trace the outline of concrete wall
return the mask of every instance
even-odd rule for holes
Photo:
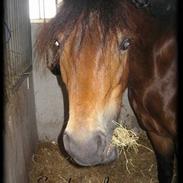
[[[38,141],[36,124],[35,113],[35,105],[34,100],[33,89],[32,74],[26,79],[25,79],[21,85],[5,106],[5,116],[4,147],[4,154],[5,158],[4,161],[5,179],[5,183],[28,183],[28,171],[30,167],[31,157],[36,147]]]
[[[34,92],[35,97],[36,111],[36,117],[38,132],[39,140],[47,140],[45,139],[53,140],[57,140],[57,138],[59,134],[63,124],[64,115],[63,98],[61,90],[57,83],[56,77],[46,68],[42,70],[43,69],[36,68],[36,64],[34,64],[33,67]],[[33,45],[34,45],[36,38],[38,32],[41,24],[33,23],[31,24],[32,36],[32,41]],[[33,55],[34,63],[37,61],[34,53],[33,51]],[[35,52],[34,48],[33,49]]]
[[[56,78],[48,69],[44,72],[38,69],[37,71],[35,67],[34,67],[33,71],[34,81],[34,89],[36,105],[36,115],[38,131],[39,139],[42,140],[47,139],[56,140],[59,133],[62,127],[63,123],[64,110],[62,93],[57,83]],[[135,131],[140,132],[139,126],[138,126],[136,118],[129,104],[127,94],[127,89],[124,94],[123,101],[123,105],[120,116],[118,122],[122,122],[126,124],[131,128],[135,128]],[[40,30],[41,26],[40,27],[41,24],[32,23],[31,27],[32,29],[32,42],[34,43],[35,41],[37,32]],[[36,59],[34,56],[34,61],[35,63]]]
[[[122,101],[122,105],[121,110],[118,121],[119,123],[124,124],[129,128],[134,130],[135,132],[140,133],[142,132],[142,130],[139,126],[135,115],[134,114],[134,113],[129,103],[128,96],[128,89],[126,89],[123,96]]]

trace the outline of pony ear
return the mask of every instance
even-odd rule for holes
[[[136,7],[137,8],[144,8],[150,5],[150,0],[131,0],[132,2]]]

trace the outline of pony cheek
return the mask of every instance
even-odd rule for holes
[[[64,82],[67,88],[68,88],[69,78],[69,77],[66,70],[65,70],[64,66],[61,65],[60,68],[62,81]]]

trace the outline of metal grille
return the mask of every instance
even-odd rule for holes
[[[4,30],[5,52],[5,64],[4,62],[5,70],[5,91],[6,97],[10,97],[13,93],[15,88],[17,87],[21,80],[25,77],[26,73],[24,73],[31,69],[30,68],[32,63],[31,34],[31,30],[29,16],[29,12],[28,1],[22,0],[6,0],[5,3],[5,9]]]

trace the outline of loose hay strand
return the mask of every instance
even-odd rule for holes
[[[126,169],[130,175],[130,172],[128,166],[129,161],[126,152],[127,152],[131,149],[132,149],[136,152],[134,153],[138,153],[138,147],[143,147],[152,152],[154,152],[151,149],[137,142],[139,139],[138,135],[132,130],[128,129],[123,125],[115,121],[111,121],[117,126],[115,129],[113,133],[112,139],[111,141],[112,145],[116,146],[118,148],[119,152],[120,155],[122,151],[123,152],[126,162]]]
[[[126,169],[130,175],[130,172],[128,166],[128,162],[129,162],[126,154],[124,150],[123,152],[126,160]]]
[[[145,148],[151,152],[153,152],[153,150],[141,144],[139,144],[137,145]]]

